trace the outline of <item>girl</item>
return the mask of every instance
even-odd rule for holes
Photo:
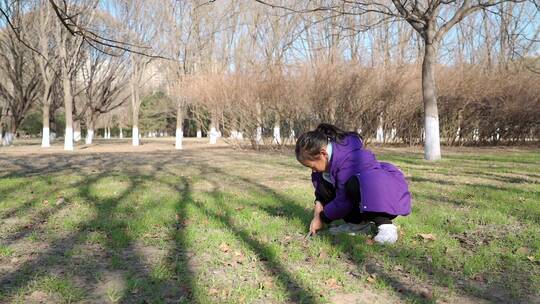
[[[377,161],[373,153],[368,150],[364,149],[361,137],[356,132],[346,132],[330,124],[321,124],[314,130],[302,134],[297,141],[295,150],[297,160],[303,165],[312,169],[312,181],[315,188],[315,201],[314,216],[310,226],[310,234],[314,234],[323,227],[323,223],[328,223],[341,218],[350,226],[359,226],[368,222],[374,222],[379,231],[373,240],[379,243],[395,243],[398,238],[397,228],[391,221],[399,215],[408,215],[411,211],[411,198],[406,180],[400,170],[391,164]]]

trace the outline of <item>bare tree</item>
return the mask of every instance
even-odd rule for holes
[[[352,15],[362,16],[372,12],[380,15],[381,20],[397,18],[404,20],[419,34],[423,42],[422,85],[422,93],[424,106],[425,152],[425,160],[437,160],[441,158],[440,147],[439,116],[437,104],[437,98],[435,76],[435,67],[439,45],[449,31],[466,17],[480,11],[505,2],[522,2],[518,0],[505,0],[499,1],[495,0],[473,1],[468,0],[452,1],[437,0],[433,1],[414,1],[392,0],[393,8],[386,1],[347,1],[341,0],[329,1],[322,6],[318,3],[308,4],[306,8],[300,10],[260,0],[256,1],[272,7],[300,13],[316,14],[322,11],[327,11],[331,13],[331,19],[337,16]],[[370,25],[363,23],[358,25],[360,30]],[[316,23],[322,22],[320,18]]]
[[[66,126],[64,140],[64,150],[73,150],[74,133],[73,128],[73,119],[74,91],[73,84],[82,61],[80,57],[84,40],[84,36],[75,36],[65,27],[57,26],[55,33],[56,42],[60,63],[60,77],[62,83]],[[64,1],[62,9],[65,12],[76,17],[79,24],[91,24],[95,14],[94,8],[97,4],[97,0],[82,1],[74,0],[70,1]]]
[[[100,115],[110,112],[117,108],[121,107],[129,98],[129,93],[128,56],[122,56],[112,57],[91,48],[85,52],[86,61],[81,69],[81,73],[84,83],[82,113],[84,113],[87,130],[85,143],[91,145],[95,131],[96,123]]]
[[[57,26],[57,22],[55,22],[52,10],[46,0],[41,0],[37,2],[35,9],[38,14],[37,19],[36,31],[37,37],[37,45],[36,49],[40,51],[40,55],[34,54],[39,66],[42,78],[43,88],[41,103],[42,109],[42,121],[43,125],[42,130],[42,147],[50,147],[50,113],[53,91],[53,86],[58,76],[53,67],[58,64],[57,55],[53,50],[54,42],[53,36],[55,27]]]
[[[29,49],[24,47],[20,41],[19,37],[27,38],[30,34],[32,30],[32,16],[25,14],[21,3],[11,6],[13,19],[11,21],[15,27],[14,31],[6,30],[0,31],[0,80],[0,98],[5,104],[6,109],[2,117],[7,126],[7,131],[2,140],[2,145],[11,145],[14,139],[17,130],[30,108],[38,98],[41,82],[38,65],[32,53]]]

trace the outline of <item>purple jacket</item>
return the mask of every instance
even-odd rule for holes
[[[391,164],[377,161],[373,153],[362,148],[362,142],[357,136],[349,135],[340,143],[332,142],[333,149],[329,165],[330,178],[336,190],[336,197],[324,207],[324,213],[329,220],[336,220],[342,218],[352,211],[355,205],[346,194],[345,184],[351,176],[356,176],[359,180],[361,200],[360,204],[361,212],[383,212],[394,215],[408,215],[411,211],[411,196],[408,190],[408,185],[402,172],[396,167]],[[321,172],[312,172],[312,181],[316,192],[323,179]]]

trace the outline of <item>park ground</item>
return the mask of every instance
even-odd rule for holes
[[[0,149],[0,303],[394,303],[540,303],[540,150],[536,148],[445,148],[444,160],[435,163],[423,161],[420,148],[373,148],[380,159],[398,165],[408,178],[414,202],[412,215],[396,219],[402,237],[394,246],[375,245],[367,236],[321,234],[311,239],[304,239],[311,218],[313,197],[308,170],[298,165],[290,150],[278,152],[234,149],[222,143],[212,147],[201,140],[186,139],[184,151],[173,150],[173,139],[147,141],[139,148],[131,148],[129,140],[99,140],[93,146],[79,146],[75,152],[65,153],[59,143],[45,152],[36,142]]]

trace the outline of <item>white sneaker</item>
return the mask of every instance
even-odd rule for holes
[[[348,233],[349,235],[364,234],[369,234],[371,231],[371,224],[369,223],[364,223],[356,224],[350,223],[346,223],[336,227],[332,227],[329,229],[329,233],[333,235],[341,233]]]
[[[392,244],[396,242],[398,238],[398,236],[397,227],[393,224],[383,224],[378,227],[378,231],[377,235],[373,238],[374,241],[380,244]]]

